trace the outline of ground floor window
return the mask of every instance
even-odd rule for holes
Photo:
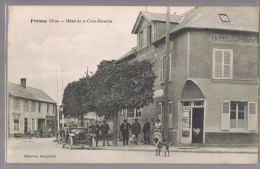
[[[257,118],[256,114],[257,110],[256,104],[255,102],[239,101],[224,101],[222,106],[221,125],[221,129],[224,130],[256,130],[257,126]]]
[[[244,128],[245,126],[245,120],[247,112],[247,102],[241,102],[231,101],[230,104],[231,104],[230,107],[230,128]]]
[[[15,131],[19,131],[19,119],[14,119],[14,129]]]

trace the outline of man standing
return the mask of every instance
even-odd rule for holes
[[[96,132],[95,131],[96,137],[96,147],[98,147],[99,135],[100,126],[98,124],[96,120],[95,124]]]
[[[132,133],[135,135],[136,139],[136,144],[138,144],[138,133],[139,135],[141,131],[141,127],[140,123],[139,123],[137,118],[135,118],[135,122],[132,123]]]
[[[103,123],[100,127],[100,128],[102,134],[103,142],[103,146],[105,146],[105,140],[106,142],[108,147],[109,145],[110,147],[108,139],[108,135],[109,125],[107,124],[105,119],[104,118]]]
[[[124,119],[124,122],[120,125],[120,129],[123,139],[123,145],[126,145],[124,144],[128,145],[129,131],[129,130],[131,126],[127,121],[127,119]]]
[[[144,138],[144,144],[150,144],[149,133],[150,135],[150,121],[149,123],[148,118],[146,118],[145,123],[143,128]]]
[[[153,140],[154,138],[154,134],[155,130],[154,132],[155,126],[155,119],[153,118],[151,118],[151,130],[149,131],[151,131],[150,135],[151,139],[149,140]],[[150,142],[153,143],[153,142],[154,141]]]

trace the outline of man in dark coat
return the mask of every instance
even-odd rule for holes
[[[123,145],[126,145],[124,144],[128,145],[129,131],[129,130],[131,126],[127,121],[127,119],[124,119],[124,122],[120,125],[120,129],[123,139]]]
[[[143,128],[144,138],[144,144],[150,144],[149,133],[150,135],[150,121],[149,123],[148,118],[146,118],[145,123]]]
[[[135,135],[136,139],[136,144],[138,144],[138,133],[139,135],[141,131],[141,127],[140,123],[139,123],[137,118],[135,118],[135,122],[132,123],[132,133]]]
[[[97,122],[96,120],[95,124],[96,130],[95,135],[96,133],[96,147],[98,147],[99,135],[100,127]]]
[[[105,146],[105,142],[106,142],[108,147],[109,145],[110,147],[108,139],[108,135],[109,125],[107,124],[105,119],[104,118],[103,123],[100,127],[101,132],[102,134],[103,142],[103,146]]]

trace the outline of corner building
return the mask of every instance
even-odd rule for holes
[[[133,49],[116,61],[119,62],[131,62],[135,60],[147,59],[154,63],[154,71],[158,77],[155,83],[154,103],[141,109],[142,115],[139,120],[143,126],[145,118],[159,118],[163,123],[168,140],[172,140],[175,145],[206,144],[242,144],[257,145],[258,139],[258,108],[258,62],[259,12],[257,8],[247,7],[197,7],[181,15],[171,15],[170,20],[171,31],[170,32],[169,81],[169,103],[165,104],[163,95],[165,82],[166,61],[165,29],[166,14],[140,12],[133,29],[132,33],[137,34],[137,47]],[[165,105],[168,105],[168,112],[164,112]]]

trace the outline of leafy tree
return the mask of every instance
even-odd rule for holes
[[[117,145],[116,141],[117,137],[118,114],[119,110],[126,108],[136,108],[138,109],[147,105],[153,102],[153,97],[154,89],[153,91],[154,83],[156,77],[152,69],[152,64],[146,60],[141,61],[137,61],[133,63],[122,63],[116,64],[112,61],[104,61],[100,64],[96,73],[93,78],[95,78],[95,82],[97,85],[94,96],[95,96],[95,104],[96,112],[100,115],[105,115],[113,118],[114,122],[114,126],[113,143]]]

